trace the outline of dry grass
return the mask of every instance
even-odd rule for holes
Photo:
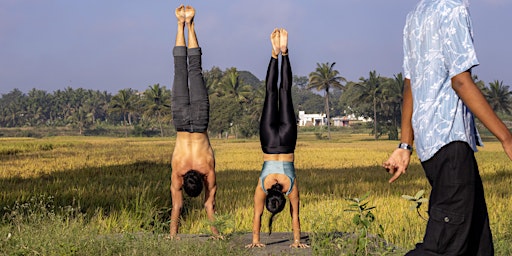
[[[0,139],[0,210],[26,200],[35,195],[46,195],[54,197],[56,208],[74,204],[88,216],[87,225],[94,225],[99,233],[132,231],[158,227],[163,233],[168,223],[170,159],[174,143],[173,138],[132,138],[126,139],[87,137],[55,137],[40,139]],[[410,204],[400,197],[404,194],[413,195],[421,189],[430,190],[416,155],[412,161],[408,173],[393,184],[387,184],[389,176],[380,165],[396,146],[397,141],[375,141],[366,135],[334,134],[332,141],[315,140],[314,136],[301,134],[297,146],[295,163],[301,197],[301,218],[302,230],[306,232],[354,232],[355,228],[351,221],[351,214],[344,211],[347,207],[346,197],[358,197],[370,191],[370,204],[375,205],[376,225],[384,226],[384,237],[390,242],[409,249],[422,238],[426,222],[409,209]],[[262,163],[262,156],[258,140],[213,140],[212,144],[216,156],[218,183],[217,209],[224,233],[250,232],[252,215],[252,197]],[[512,199],[509,188],[512,178],[510,162],[497,142],[488,142],[477,155],[484,184],[493,233],[498,245],[505,244],[507,252],[512,238],[508,232],[512,224]],[[205,233],[209,231],[200,199],[187,199],[180,233]],[[273,232],[290,232],[291,222],[286,208],[277,218],[273,227]],[[269,215],[265,212],[261,232],[265,232]]]

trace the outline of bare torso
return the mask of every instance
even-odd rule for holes
[[[178,132],[177,135],[176,142],[172,158],[172,169],[174,174],[181,176],[190,170],[195,170],[204,175],[208,175],[209,173],[214,171],[215,163],[213,151],[211,147],[207,133],[200,133]]]
[[[281,174],[270,174],[264,179],[263,183],[264,182],[263,186],[264,186],[266,190],[270,189],[273,185],[277,183],[282,184],[283,188],[282,192],[285,193],[289,191],[291,183],[289,178],[287,175]],[[285,154],[265,154],[264,152],[263,156],[263,160],[266,161],[276,161],[293,162],[294,160],[294,155],[293,153]]]
[[[207,133],[200,133],[178,132],[175,146],[171,162],[172,167],[171,178],[171,192],[173,207],[171,212],[170,237],[176,236],[178,229],[179,216],[183,205],[183,198],[182,194],[183,178],[186,173],[190,170],[194,170],[204,175],[205,193],[205,208],[209,220],[214,222],[216,185],[215,166],[215,161],[213,151],[211,147]],[[219,235],[219,231],[212,224],[211,228],[213,235]]]

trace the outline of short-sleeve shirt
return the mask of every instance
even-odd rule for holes
[[[476,145],[483,145],[475,125],[473,115],[453,89],[451,85],[451,78],[479,64],[474,49],[470,15],[464,0],[421,0],[413,11],[408,14],[404,31],[404,60],[403,65],[405,77],[410,79],[413,99],[413,110],[412,123],[417,154],[421,161],[425,161],[431,158],[440,148],[453,141],[463,141],[468,143],[474,151],[477,151]]]

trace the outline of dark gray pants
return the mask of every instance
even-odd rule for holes
[[[201,48],[194,48],[188,49],[184,46],[178,46],[173,48],[174,64],[174,79],[172,91],[172,104],[173,122],[177,131],[198,132],[204,132],[208,129],[209,115],[209,105],[208,94],[202,74],[201,59]],[[187,56],[188,58],[188,68],[187,65]]]
[[[429,218],[423,242],[415,246],[417,247],[406,255],[480,255],[485,256],[494,255],[493,243],[492,238],[482,182],[473,151],[466,142],[452,142],[442,148],[431,159],[421,162],[432,189],[429,201]]]

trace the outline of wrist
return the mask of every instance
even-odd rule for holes
[[[413,147],[410,145],[406,143],[401,142],[398,144],[398,148],[403,149],[405,149],[408,150],[411,154],[413,150]]]

